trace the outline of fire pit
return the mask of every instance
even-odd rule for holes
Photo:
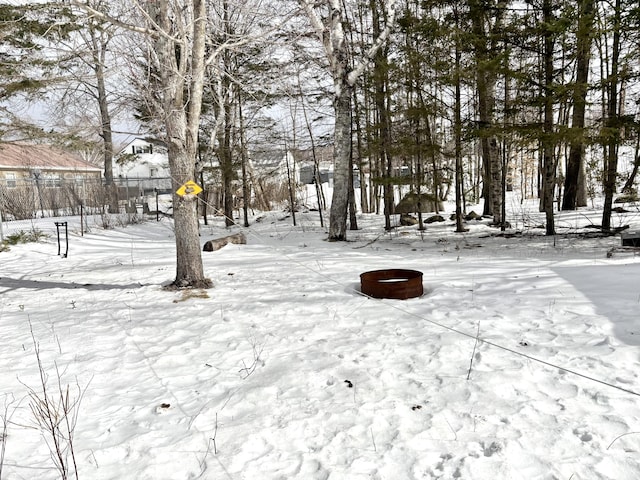
[[[403,269],[386,269],[366,272],[360,275],[362,293],[371,297],[376,298],[401,299],[402,300],[421,296],[423,292],[422,278],[423,274],[419,271]]]

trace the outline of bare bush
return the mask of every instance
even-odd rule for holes
[[[0,185],[0,207],[6,220],[10,219],[15,220],[21,220],[33,218],[37,210],[35,189],[31,186],[27,185],[21,188],[9,189],[7,187]]]
[[[257,180],[257,185],[255,199],[255,205],[259,210],[270,211],[274,206],[278,206],[288,204],[290,200],[289,188],[286,182],[273,181],[261,178]]]
[[[79,413],[81,400],[84,392],[76,381],[76,390],[73,395],[69,385],[63,386],[61,373],[55,363],[55,383],[53,387],[50,386],[49,378],[42,363],[39,346],[31,328],[31,333],[39,374],[40,383],[37,390],[27,386],[31,409],[36,425],[40,430],[49,450],[54,465],[63,480],[79,478],[74,446],[74,435]]]
[[[0,430],[0,479],[2,478],[2,474],[5,456],[7,439],[8,437],[8,423],[10,419],[9,410],[10,406],[15,402],[15,397],[11,394],[5,394],[4,403],[4,408],[0,415],[0,420],[2,423]]]

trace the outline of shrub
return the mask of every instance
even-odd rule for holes
[[[30,231],[21,230],[18,232],[7,236],[4,243],[7,245],[16,245],[22,243],[29,243],[38,242],[49,236],[43,232],[35,228]]]

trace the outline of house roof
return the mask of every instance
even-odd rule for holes
[[[251,152],[251,161],[254,167],[266,172],[271,171],[275,171],[281,168],[285,165],[285,156],[287,151],[283,149],[272,149],[270,150],[257,150]],[[294,162],[299,166],[312,165],[315,163],[312,149],[293,149],[288,151],[293,157]],[[326,168],[333,165],[333,146],[322,146],[315,149],[316,160],[321,168]]]
[[[0,143],[0,167],[5,169],[9,168],[19,170],[32,170],[37,169],[50,171],[54,170],[75,171],[82,171],[101,172],[102,169],[93,165],[74,154],[63,150],[53,146],[40,144],[36,145],[17,143]]]
[[[333,164],[333,148],[332,144],[327,146],[319,146],[315,148],[315,160],[314,159],[314,150],[309,148],[304,150],[298,149],[294,149],[292,152],[297,163],[305,165],[314,165],[316,159],[321,168]]]

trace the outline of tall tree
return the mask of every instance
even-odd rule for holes
[[[384,27],[364,55],[356,64],[350,66],[348,41],[343,27],[348,3],[340,0],[323,0],[319,3],[308,0],[298,0],[307,16],[316,35],[322,43],[333,83],[333,104],[335,115],[334,148],[334,187],[330,212],[329,241],[342,241],[346,239],[348,205],[349,201],[350,161],[352,136],[351,127],[351,107],[352,89],[363,72],[388,39],[395,19],[396,0],[385,1],[385,16]]]
[[[166,133],[170,171],[172,177],[177,263],[175,287],[209,288],[212,282],[204,275],[201,256],[196,194],[180,195],[176,193],[181,185],[196,178],[196,163],[198,148],[198,135],[204,85],[207,12],[205,0],[174,2],[166,0],[148,3],[149,14],[153,22],[149,25],[154,35],[153,50],[160,71],[161,103]]]
[[[554,55],[555,34],[552,29],[554,25],[552,0],[542,0],[543,44],[542,68],[544,77],[543,82],[543,129],[542,136],[543,174],[542,205],[545,213],[546,223],[546,235],[555,235],[554,203],[553,199],[556,182],[556,162],[554,152],[555,147],[554,126],[554,97],[553,93]]]
[[[471,40],[473,46],[476,65],[476,79],[478,119],[478,133],[480,140],[484,169],[483,181],[485,202],[484,209],[485,214],[493,215],[493,224],[500,224],[505,220],[501,218],[501,186],[502,168],[497,138],[495,132],[496,127],[495,120],[497,75],[500,57],[497,31],[501,30],[501,24],[505,9],[504,1],[469,0],[468,4],[473,33]]]
[[[609,76],[605,80],[607,96],[607,103],[604,136],[604,204],[602,219],[602,228],[605,232],[611,229],[611,220],[613,199],[616,189],[620,127],[618,106],[619,96],[621,39],[622,31],[622,0],[615,0],[612,22],[613,37]]]
[[[37,123],[21,113],[25,105],[41,99],[47,88],[61,81],[54,71],[59,59],[52,56],[47,48],[52,42],[67,38],[70,33],[76,29],[71,12],[67,6],[53,8],[45,2],[25,2],[0,3],[0,90],[0,136],[6,135],[13,139],[30,138],[34,136],[44,137],[46,133]]]
[[[167,145],[170,173],[172,178],[176,247],[176,277],[172,285],[179,288],[209,288],[212,282],[204,275],[200,247],[197,196],[187,192],[184,196],[176,193],[181,186],[196,179],[196,164],[198,148],[198,138],[204,82],[207,23],[207,8],[205,0],[160,0],[135,3],[142,15],[142,26],[114,18],[93,8],[86,2],[72,0],[72,3],[91,15],[140,34],[148,49],[151,68],[147,94],[152,114],[162,119],[165,141]]]
[[[589,88],[589,70],[591,54],[591,49],[593,42],[593,30],[595,14],[595,0],[579,0],[578,5],[578,14],[576,36],[576,68],[575,81],[571,92],[573,107],[571,131],[572,129],[570,150],[565,173],[564,194],[562,205],[562,210],[575,210],[581,203],[579,196],[579,183],[584,165],[585,139],[585,118],[587,103],[587,96]]]

